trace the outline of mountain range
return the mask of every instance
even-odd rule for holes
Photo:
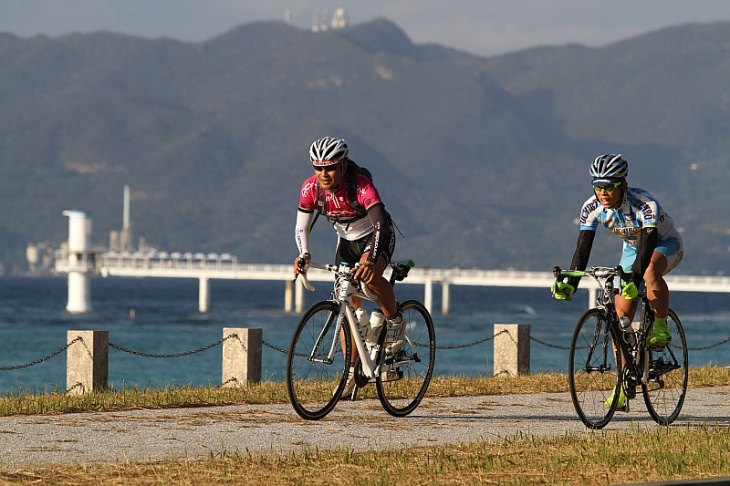
[[[400,231],[396,258],[413,258],[419,266],[549,271],[555,265],[568,266],[576,243],[578,209],[591,192],[588,164],[600,153],[622,153],[630,163],[629,184],[647,189],[657,197],[682,231],[687,253],[677,273],[730,273],[729,226],[726,216],[730,136],[730,23],[690,24],[667,28],[598,48],[575,45],[542,47],[486,58],[432,44],[414,44],[399,27],[386,19],[316,33],[279,22],[247,23],[200,44],[164,39],[145,39],[105,32],[25,39],[0,33],[0,230],[0,255],[7,269],[22,267],[28,242],[62,242],[69,230],[63,209],[83,210],[93,218],[93,243],[107,246],[109,231],[121,229],[123,186],[130,185],[133,233],[162,251],[230,252],[243,262],[291,262],[296,254],[293,228],[300,185],[312,172],[307,153],[311,141],[327,134],[347,139],[353,159],[369,169]],[[620,240],[600,229],[590,263],[611,265],[618,260]],[[314,259],[323,261],[332,259],[336,235],[322,218],[313,230]]]

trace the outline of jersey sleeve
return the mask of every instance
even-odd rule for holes
[[[638,215],[642,228],[653,227],[657,227],[659,223],[658,221],[659,207],[657,202],[652,199],[647,198],[640,200],[637,204],[637,209]]]
[[[317,195],[316,186],[316,176],[312,176],[303,182],[300,192],[298,209],[302,211],[307,212],[313,212],[316,208],[316,199]]]
[[[381,199],[378,191],[373,184],[371,180],[362,174],[358,174],[356,179],[357,187],[357,200],[360,205],[367,210],[376,204],[383,202]]]
[[[581,209],[579,217],[580,231],[596,231],[599,223],[599,216],[603,209],[601,204],[596,197],[591,197],[585,201]]]

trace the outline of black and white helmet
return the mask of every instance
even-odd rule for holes
[[[621,154],[605,154],[597,157],[592,163],[590,167],[590,175],[595,179],[610,179],[615,180],[625,178],[627,177],[629,172],[628,163],[622,156]]]
[[[333,161],[341,161],[347,158],[349,154],[347,142],[343,138],[329,137],[322,137],[311,144],[309,152],[311,162],[315,165],[331,165]]]

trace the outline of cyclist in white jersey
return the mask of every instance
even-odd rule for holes
[[[647,341],[650,346],[664,347],[671,338],[667,323],[669,303],[669,289],[663,277],[681,262],[683,255],[683,242],[671,218],[653,196],[643,189],[629,187],[626,180],[628,173],[628,164],[621,154],[606,154],[596,158],[590,166],[594,194],[584,202],[580,214],[580,230],[577,245],[570,268],[576,270],[586,269],[597,227],[599,223],[624,240],[620,265],[625,271],[632,271],[629,281],[621,283],[622,291],[615,301],[618,317],[627,316],[632,320],[637,307],[638,287],[644,282],[648,299],[655,313],[653,330]],[[568,300],[575,291],[580,279],[569,278],[552,286],[555,299]],[[624,405],[619,398],[619,409]]]
[[[392,343],[386,347],[387,354],[394,354],[402,347],[405,327],[392,286],[383,275],[395,248],[395,234],[392,223],[378,192],[370,178],[354,169],[356,165],[349,157],[349,148],[344,138],[324,137],[312,143],[309,153],[315,174],[304,181],[301,188],[295,230],[295,238],[299,253],[294,266],[295,276],[311,262],[309,246],[309,235],[317,213],[324,215],[333,226],[339,238],[337,248],[335,263],[346,262],[353,266],[360,263],[354,275],[366,286],[385,315]],[[350,395],[354,389],[353,366],[342,397]],[[358,358],[357,348],[353,345],[352,365]],[[354,296],[353,303],[357,309],[361,304],[360,299]]]

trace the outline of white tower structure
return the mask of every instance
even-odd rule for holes
[[[331,28],[335,30],[342,29],[347,27],[348,21],[344,8],[337,8],[335,11],[331,21]]]
[[[130,190],[129,185],[124,185],[123,202],[123,222],[120,237],[120,250],[125,251],[132,251],[134,246],[132,242],[133,238],[132,233],[132,226],[130,220]]]
[[[68,248],[66,261],[68,274],[68,301],[66,311],[73,313],[84,313],[91,311],[90,296],[90,278],[95,266],[95,256],[90,249],[91,221],[84,212],[72,210],[65,210],[62,214],[69,217],[69,231]]]

